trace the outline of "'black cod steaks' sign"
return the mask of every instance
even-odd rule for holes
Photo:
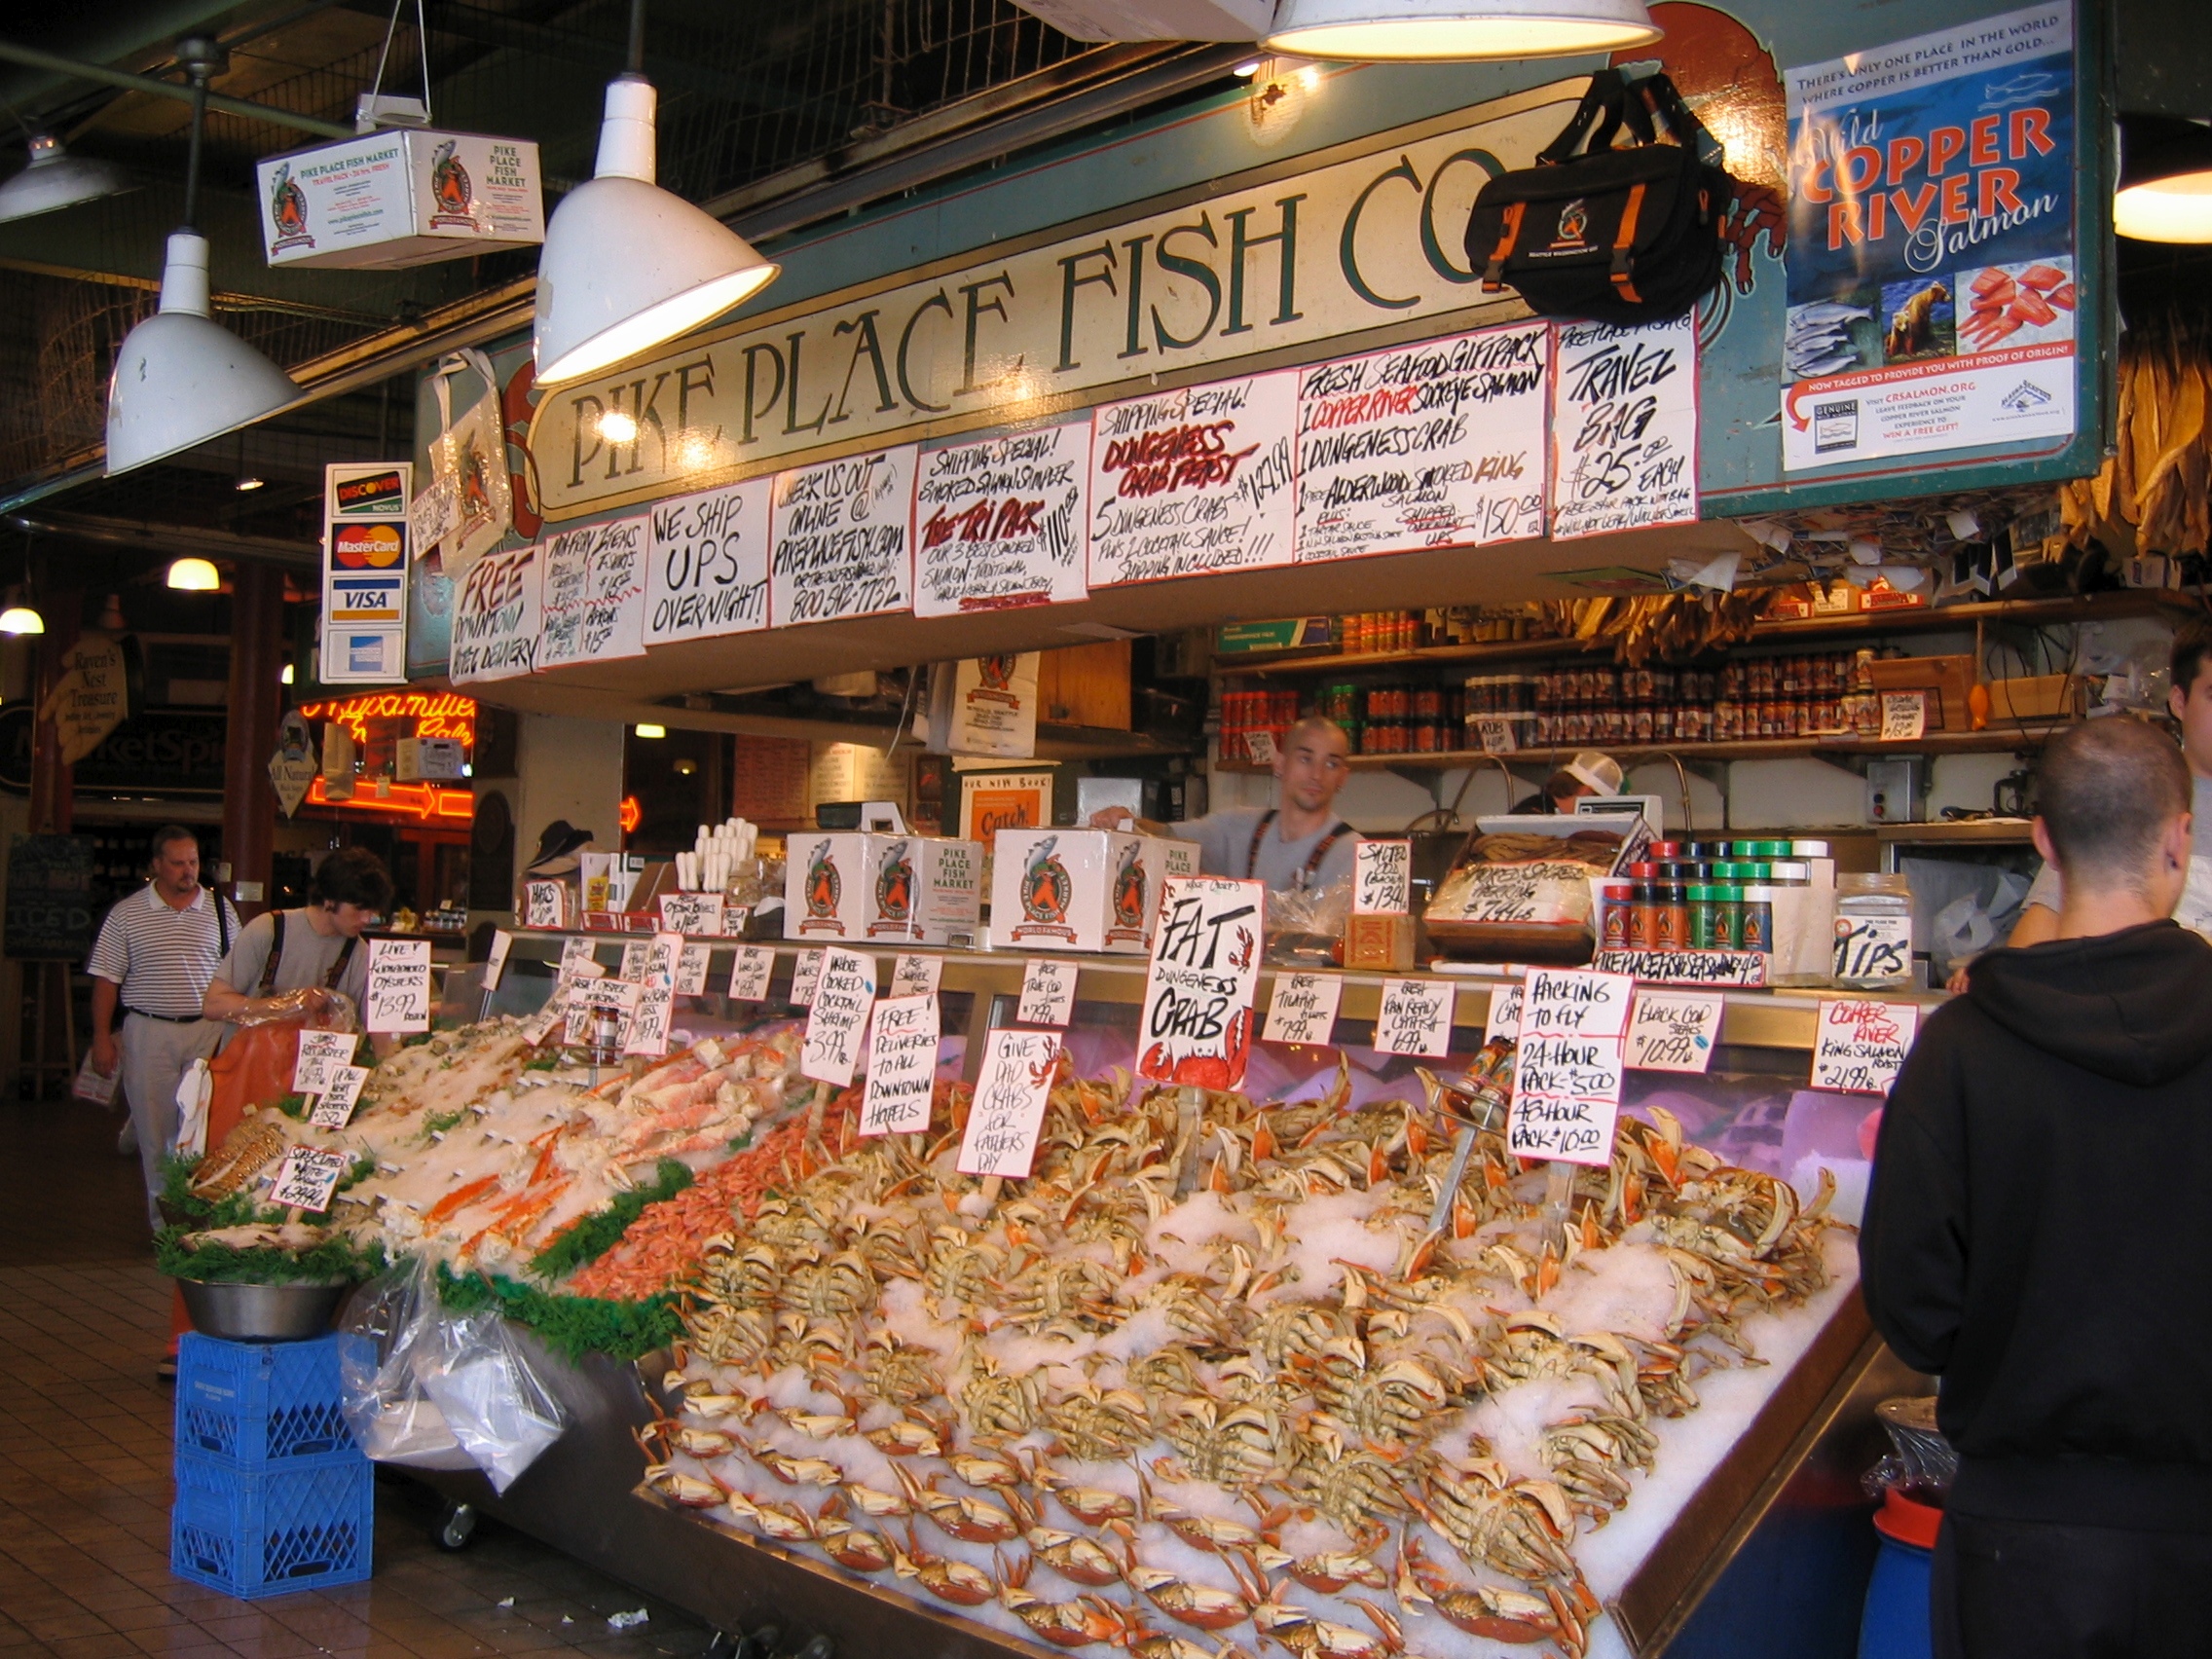
[[[1511,294],[1484,298],[1460,245],[1474,194],[1494,173],[1528,164],[1558,131],[1585,83],[1579,77],[1345,145],[1306,170],[1265,169],[1215,195],[1184,193],[1153,211],[1103,216],[1071,233],[1065,227],[753,318],[604,379],[545,392],[530,435],[543,514],[556,521],[770,469],[803,454],[877,449],[1228,374],[1239,363],[1281,351],[1300,361],[1331,355],[1331,343],[1391,324],[1435,319],[1521,311]]]

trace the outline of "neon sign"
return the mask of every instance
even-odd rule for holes
[[[324,779],[318,775],[312,780],[305,802],[310,805],[412,817],[423,822],[471,823],[474,803],[472,792],[423,784],[389,783],[384,795],[376,794],[373,784],[364,783],[350,798],[332,802],[327,796]]]
[[[413,735],[421,737],[455,737],[473,747],[478,707],[472,698],[451,692],[395,691],[361,694],[346,698],[303,704],[299,711],[305,719],[337,721],[350,732],[357,744],[366,744],[371,719],[411,719],[416,723]]]

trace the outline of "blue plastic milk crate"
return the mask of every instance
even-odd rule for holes
[[[171,1530],[171,1570],[175,1575],[244,1600],[361,1582],[371,1574],[374,1514],[373,1466],[356,1454],[350,1463],[246,1473],[214,1459],[178,1452]]]
[[[175,1399],[175,1443],[177,1450],[226,1462],[242,1471],[345,1463],[361,1456],[344,1419],[337,1336],[276,1344],[236,1343],[188,1332],[181,1340]]]

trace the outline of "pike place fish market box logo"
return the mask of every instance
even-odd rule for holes
[[[817,845],[807,865],[803,895],[806,913],[800,924],[800,934],[828,933],[843,937],[847,930],[839,913],[844,884],[834,858],[834,842],[825,840]]]
[[[875,915],[868,927],[869,937],[887,935],[904,937],[911,931],[915,879],[910,841],[901,840],[892,844],[885,852],[874,885]]]
[[[968,694],[970,702],[986,701],[1013,707],[1019,707],[1020,699],[1011,688],[1017,658],[1013,654],[986,655],[977,659],[979,685]]]
[[[473,230],[478,228],[472,209],[474,195],[469,173],[457,155],[457,140],[448,138],[441,141],[434,152],[430,173],[430,185],[434,209],[429,221],[432,227],[458,227]]]
[[[1142,842],[1132,839],[1124,849],[1110,894],[1112,924],[1106,932],[1109,942],[1142,942],[1145,939],[1149,912],[1147,875]]]
[[[269,247],[272,254],[295,247],[313,247],[316,241],[308,229],[309,208],[305,193],[292,177],[289,162],[279,163],[270,188],[270,210],[277,235]]]
[[[1075,930],[1067,924],[1067,912],[1073,897],[1073,882],[1068,870],[1056,854],[1057,837],[1046,837],[1031,850],[1022,874],[1019,896],[1024,921],[1015,924],[1011,935],[1016,940],[1034,938],[1058,938],[1072,942],[1077,938]]]

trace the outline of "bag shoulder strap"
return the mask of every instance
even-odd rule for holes
[[[1673,138],[1709,166],[1725,167],[1725,149],[1690,110],[1666,73],[1658,72],[1630,84],[1628,101],[1633,111],[1647,112],[1645,120],[1655,117],[1663,122]]]
[[[1309,858],[1302,873],[1301,887],[1309,885],[1334,845],[1346,835],[1357,833],[1346,821],[1339,820],[1317,843]]]
[[[343,976],[359,941],[357,936],[346,939],[341,950],[326,973],[322,982],[325,989],[334,988]]]
[[[1591,149],[1607,147],[1620,123],[1625,81],[1618,69],[1606,68],[1595,72],[1576,110],[1559,135],[1535,157],[1539,165],[1560,165],[1572,158],[1587,136],[1593,138]],[[1591,131],[1602,116],[1604,121],[1597,134]]]
[[[1266,833],[1277,816],[1277,809],[1272,807],[1265,810],[1257,822],[1249,844],[1247,856],[1246,880],[1256,877],[1257,860]]]
[[[278,972],[285,940],[286,914],[280,908],[270,912],[273,925],[273,938],[256,994],[263,997],[273,994],[276,979]]]
[[[215,913],[218,931],[219,949],[218,960],[227,957],[231,947],[228,907],[219,889],[210,888],[208,892]]]

